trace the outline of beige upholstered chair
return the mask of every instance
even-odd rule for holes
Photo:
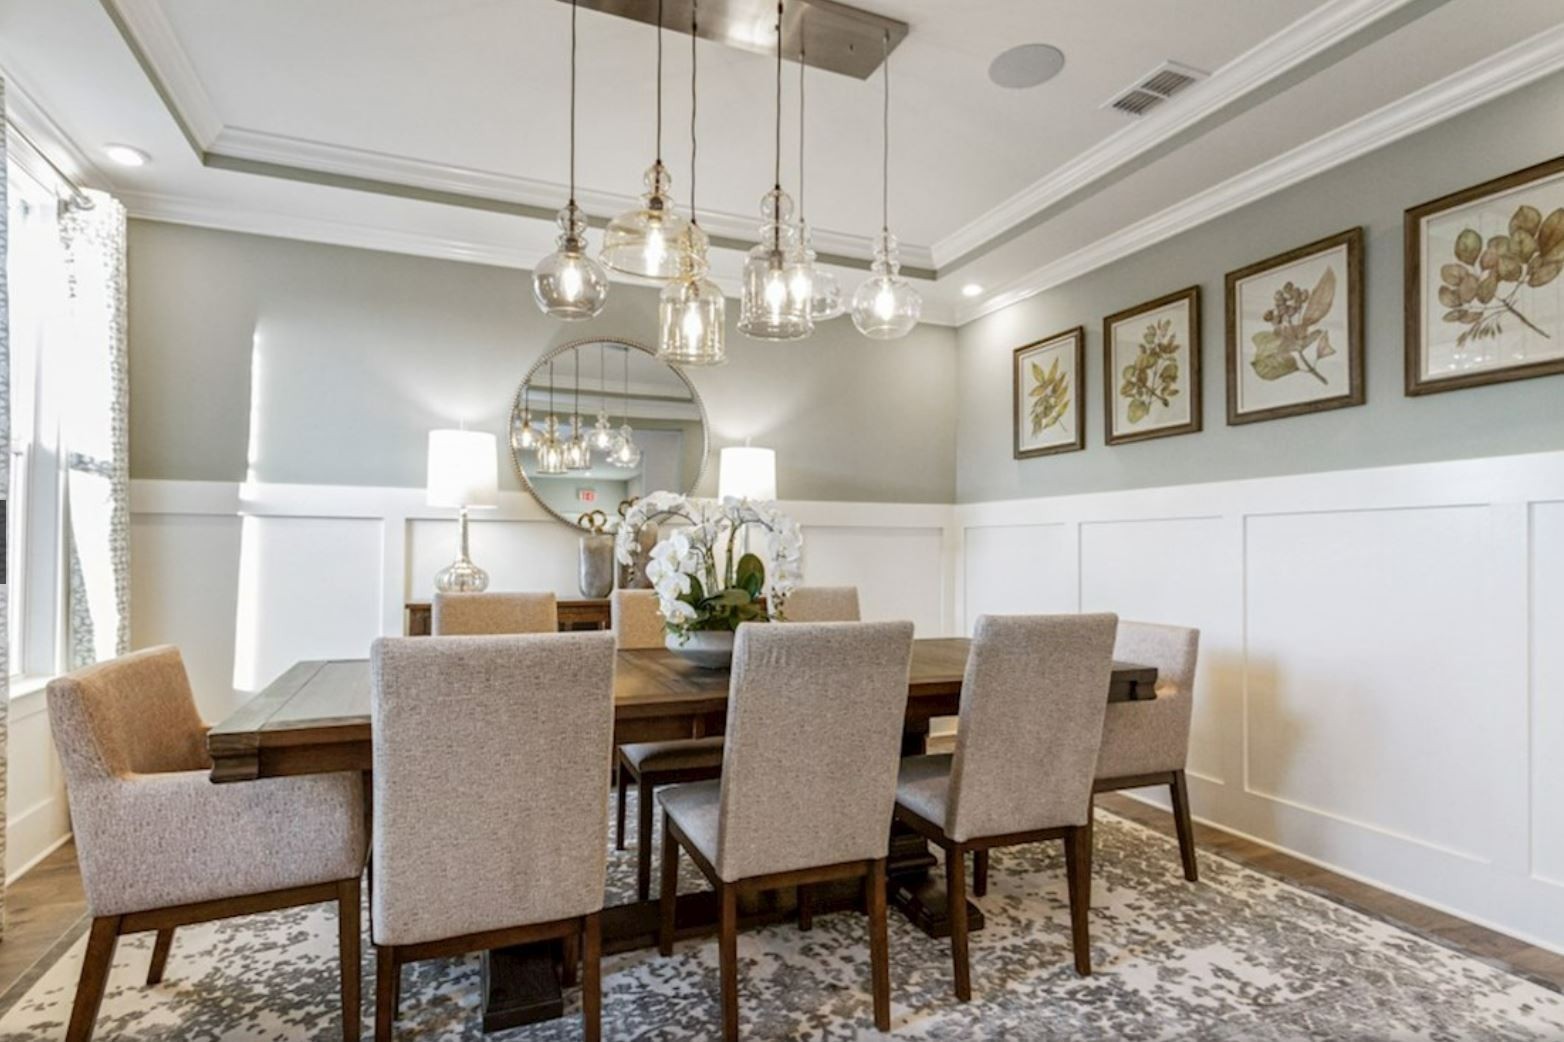
[[[1190,883],[1198,881],[1198,869],[1185,778],[1193,704],[1193,691],[1199,640],[1198,629],[1123,621],[1119,627],[1114,657],[1123,662],[1157,667],[1156,699],[1115,703],[1108,706],[1094,789],[1101,792],[1163,784],[1170,786],[1173,811],[1185,877]]]
[[[1060,838],[1065,846],[1076,971],[1090,974],[1088,925],[1091,851],[1090,826],[1092,788],[1111,681],[1116,615],[980,616],[964,676],[955,754],[913,757],[903,761],[897,795],[896,818],[944,849],[956,995],[963,1002],[971,997],[964,853]]]
[[[67,1042],[84,1042],[91,1037],[119,935],[157,930],[148,984],[160,983],[176,927],[240,915],[331,901],[338,902],[343,1037],[355,1041],[360,1034],[359,897],[365,850],[363,787],[359,774],[298,776],[219,785],[209,779],[210,762],[205,750],[206,727],[199,716],[179,651],[171,647],[155,647],[64,675],[48,684],[48,715],[64,770],[80,868],[92,926],[67,1034]]]
[[[664,620],[660,611],[658,595],[654,590],[617,590],[612,593],[610,604],[611,626],[616,637],[617,647],[621,649],[640,649],[661,648],[665,646]]]
[[[819,586],[811,587],[798,587],[786,598],[783,609],[785,621],[800,622],[858,621],[860,617],[858,588],[854,586],[830,587]]]
[[[653,794],[659,786],[695,782],[719,777],[723,758],[723,737],[697,734],[690,738],[626,744],[620,748],[617,765],[617,792],[616,849],[626,849],[627,789],[633,783],[638,790],[638,896],[641,901],[649,898],[652,854]],[[787,599],[785,607],[787,622],[859,622],[857,587],[800,587]],[[807,905],[802,921],[807,928],[809,922]],[[664,645],[660,634],[655,647]],[[802,614],[795,611],[795,605],[802,605]]]
[[[553,938],[581,943],[585,1039],[600,1038],[600,913],[606,882],[607,802],[605,771],[612,753],[614,639],[609,633],[449,638],[381,638],[371,650],[374,813],[372,832],[371,931],[377,950],[376,1042],[391,1039],[402,966],[410,962]],[[461,750],[460,764],[449,754]]]
[[[553,633],[558,632],[558,616],[556,598],[553,593],[445,593],[436,592],[432,605],[432,634],[436,636]]]
[[[674,938],[679,849],[684,848],[718,893],[720,909],[719,946],[724,1039],[737,1040],[737,901],[741,895],[833,880],[867,878],[875,1023],[882,1032],[890,1030],[885,863],[906,703],[913,631],[911,622],[741,625],[736,636],[721,779],[669,788],[659,795],[664,809],[660,949],[668,954]]]

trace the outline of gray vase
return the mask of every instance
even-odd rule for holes
[[[581,535],[579,542],[579,587],[581,595],[588,599],[604,599],[612,592],[615,574],[614,563],[614,538],[606,533]]]
[[[619,565],[619,589],[644,589],[651,588],[652,584],[645,573],[651,551],[657,544],[659,533],[658,526],[654,523],[646,523],[637,533],[635,546],[631,551],[632,561],[630,565]]]
[[[714,670],[731,669],[735,633],[730,630],[698,630],[690,632],[683,637],[672,633],[666,634],[665,647],[700,668]]]

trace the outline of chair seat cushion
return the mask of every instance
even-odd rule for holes
[[[721,780],[707,781],[673,786],[659,791],[658,798],[663,808],[689,841],[710,864],[715,865],[717,860],[721,790]]]
[[[953,757],[948,754],[909,757],[901,761],[897,787],[897,803],[941,828],[946,828],[947,818],[950,775]]]
[[[709,769],[720,772],[723,760],[724,740],[722,736],[704,738],[671,740],[627,744],[620,747],[620,755],[638,774],[663,771]]]

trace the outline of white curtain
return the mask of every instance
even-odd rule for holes
[[[66,461],[67,665],[71,670],[125,653],[129,648],[129,481],[127,432],[128,378],[126,331],[126,216],[123,206],[109,195],[92,191],[93,208],[73,208],[61,218],[70,329],[61,342],[71,383],[61,403],[61,441]]]
[[[5,81],[0,77],[0,491],[9,496],[10,442],[9,335],[8,287],[5,261],[7,256],[7,217],[8,213],[6,136],[4,123],[5,103]],[[6,759],[8,747],[8,681],[9,673],[6,606],[7,598],[0,595],[0,824],[3,824],[6,795]],[[0,826],[0,878],[5,864],[5,829]],[[4,927],[4,907],[0,903],[0,936]],[[3,567],[4,553],[0,551],[0,567]],[[9,514],[6,523],[9,528]]]

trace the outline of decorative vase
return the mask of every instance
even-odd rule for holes
[[[723,670],[731,668],[734,640],[734,632],[730,630],[695,630],[683,637],[670,633],[665,638],[666,648],[700,668],[714,670]]]
[[[604,599],[612,592],[615,574],[614,559],[614,540],[611,535],[603,533],[581,535],[579,542],[579,589],[582,596],[588,599]]]
[[[637,531],[635,539],[636,544],[631,553],[633,560],[632,565],[619,565],[619,589],[648,589],[653,585],[646,575],[646,568],[650,558],[650,554],[657,544],[659,533],[658,525],[648,522]]]

